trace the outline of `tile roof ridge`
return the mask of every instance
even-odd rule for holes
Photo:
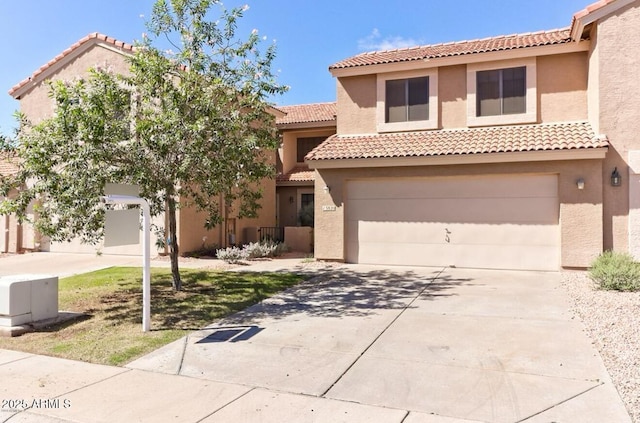
[[[511,38],[557,33],[570,30],[570,26],[567,26],[559,28],[510,34],[504,34],[479,38],[463,40],[451,41],[429,44],[423,44],[414,46],[392,49],[382,50],[378,50],[360,53],[354,56],[350,56],[353,58],[376,54],[395,52],[401,51],[400,52],[425,48],[430,48],[442,46],[458,45],[468,43],[479,42]]]
[[[301,106],[320,105],[329,105],[336,104],[336,101],[332,101],[328,102],[317,102],[303,103],[288,105],[277,105],[276,107],[280,108],[283,107],[296,107]]]

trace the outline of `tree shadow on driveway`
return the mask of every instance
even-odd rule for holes
[[[454,294],[449,291],[453,288],[471,282],[471,278],[455,278],[443,273],[441,269],[425,270],[421,272],[385,269],[364,271],[346,266],[325,272],[279,294],[222,320],[221,324],[242,324],[264,318],[280,319],[295,315],[327,317],[366,316],[377,313],[381,310],[399,310],[409,307],[414,299],[428,293],[427,299],[433,300]]]

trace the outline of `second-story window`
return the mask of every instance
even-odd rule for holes
[[[385,122],[390,123],[397,122],[420,121],[429,120],[429,77],[418,77],[415,78],[387,80],[385,87]]]
[[[520,67],[479,71],[476,74],[476,82],[477,86],[476,97],[476,116],[491,116],[526,113],[526,67]]]

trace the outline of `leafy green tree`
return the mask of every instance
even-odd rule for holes
[[[17,177],[4,181],[4,189],[24,183],[28,186],[17,198],[4,204],[4,210],[23,217],[30,202],[37,201],[35,228],[55,241],[67,240],[78,235],[84,242],[95,243],[103,236],[104,209],[99,200],[107,182],[139,184],[141,196],[149,200],[154,216],[166,210],[168,225],[167,231],[174,289],[181,290],[181,282],[178,265],[179,241],[176,231],[176,210],[183,203],[208,213],[207,228],[223,223],[224,216],[220,212],[220,200],[236,209],[238,217],[256,217],[261,193],[257,188],[262,180],[273,176],[272,156],[278,144],[273,115],[269,113],[269,97],[286,92],[286,87],[277,83],[271,68],[275,55],[274,44],[261,51],[261,41],[256,31],[241,38],[237,33],[237,23],[248,7],[227,10],[216,0],[158,0],[154,5],[151,18],[147,25],[149,31],[130,58],[130,73],[126,75],[113,74],[109,69],[92,69],[85,79],[50,84],[50,94],[57,104],[54,116],[35,125],[23,118],[18,149],[23,164]],[[169,40],[174,50],[161,50],[157,45]]]
[[[11,152],[15,151],[16,147],[16,142],[14,141],[16,140],[11,137],[6,135],[0,134],[0,153],[4,153]]]

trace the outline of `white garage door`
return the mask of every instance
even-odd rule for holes
[[[506,176],[493,176],[349,181],[347,186],[346,213],[346,237],[347,261],[357,263],[401,265],[450,266],[474,268],[540,270],[558,270],[560,265],[560,243],[557,175],[510,175]]]

